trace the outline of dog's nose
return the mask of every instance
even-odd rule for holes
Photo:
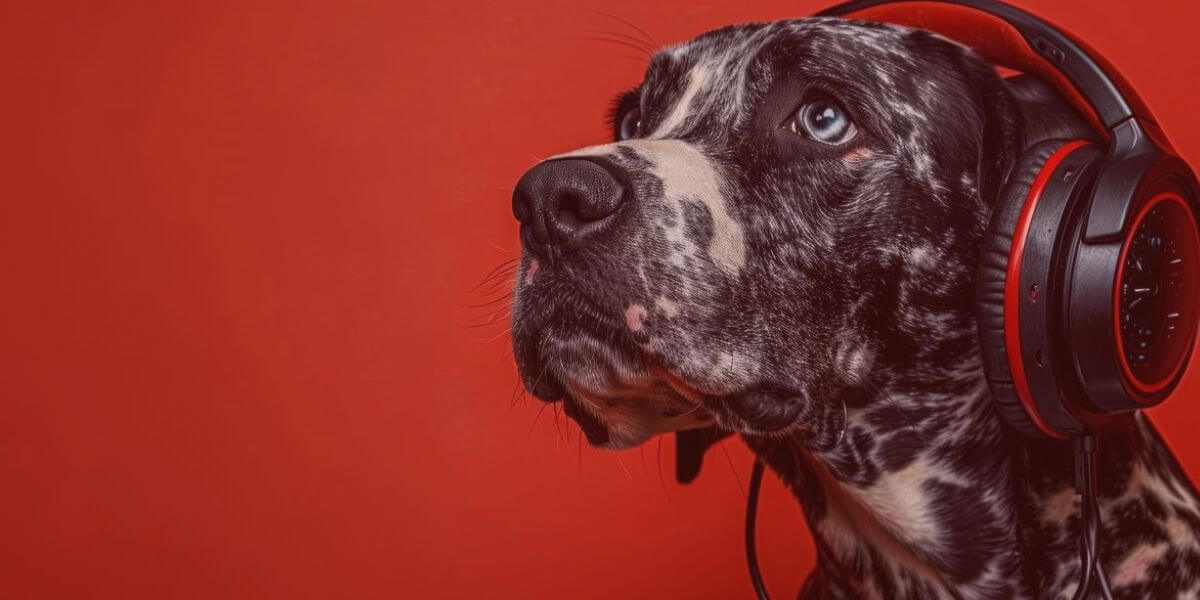
[[[602,230],[621,206],[624,196],[623,186],[607,169],[594,161],[583,159],[561,159],[543,162],[525,173],[517,184],[513,196],[513,214],[528,233],[523,232],[522,239],[529,243],[534,253],[553,245],[562,245],[579,242]]]

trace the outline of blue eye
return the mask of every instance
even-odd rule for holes
[[[834,145],[843,143],[853,138],[857,134],[857,129],[844,110],[838,104],[825,100],[818,100],[804,105],[798,110],[790,121],[789,128],[792,132],[826,144]]]

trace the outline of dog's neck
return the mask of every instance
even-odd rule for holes
[[[804,433],[787,440],[747,439],[801,501],[819,550],[818,566],[806,585],[804,598],[1068,598],[1078,583],[1078,501],[1072,483],[1072,456],[1069,442],[1029,439],[1004,428],[993,408],[981,373],[964,368],[948,373],[944,382],[923,381],[922,389],[955,390],[949,393],[920,392],[898,385],[875,388],[876,397],[863,408],[850,408],[849,428],[820,440]],[[1140,415],[1119,431],[1100,437],[1100,504],[1103,521],[1101,559],[1118,598],[1164,597],[1200,575],[1200,500],[1148,420]]]

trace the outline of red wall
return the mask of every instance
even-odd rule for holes
[[[476,329],[459,327],[483,312],[463,306],[487,299],[465,291],[517,249],[508,201],[513,183],[538,157],[603,139],[602,114],[612,93],[637,81],[643,66],[635,51],[587,38],[630,29],[575,2],[391,2],[7,3],[0,11],[4,175],[0,181],[0,595],[7,598],[106,598],[747,597],[740,525],[749,455],[734,441],[691,489],[671,483],[671,442],[613,455],[579,447],[575,431],[532,402],[509,407],[515,379],[502,325]],[[1200,160],[1199,65],[1195,29],[1200,11],[1186,0],[1150,10],[1124,11],[1119,3],[1076,0],[1034,6],[1104,50],[1140,88],[1185,156]],[[822,5],[812,1],[611,1],[596,6],[639,25],[661,42],[679,40],[728,22],[804,15]],[[765,489],[763,548],[765,573],[776,597],[791,597],[812,560],[798,509],[773,480]],[[1194,434],[1200,376],[1193,372],[1177,398],[1154,415],[1193,474],[1200,475],[1200,442]]]

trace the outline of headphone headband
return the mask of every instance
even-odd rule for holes
[[[1110,138],[1115,127],[1133,117],[1153,123],[1152,113],[1131,86],[1111,64],[1084,43],[1024,10],[996,0],[852,0],[822,11],[819,15],[880,21],[930,30],[970,47],[994,64],[1039,76],[1056,87],[1099,132]]]

